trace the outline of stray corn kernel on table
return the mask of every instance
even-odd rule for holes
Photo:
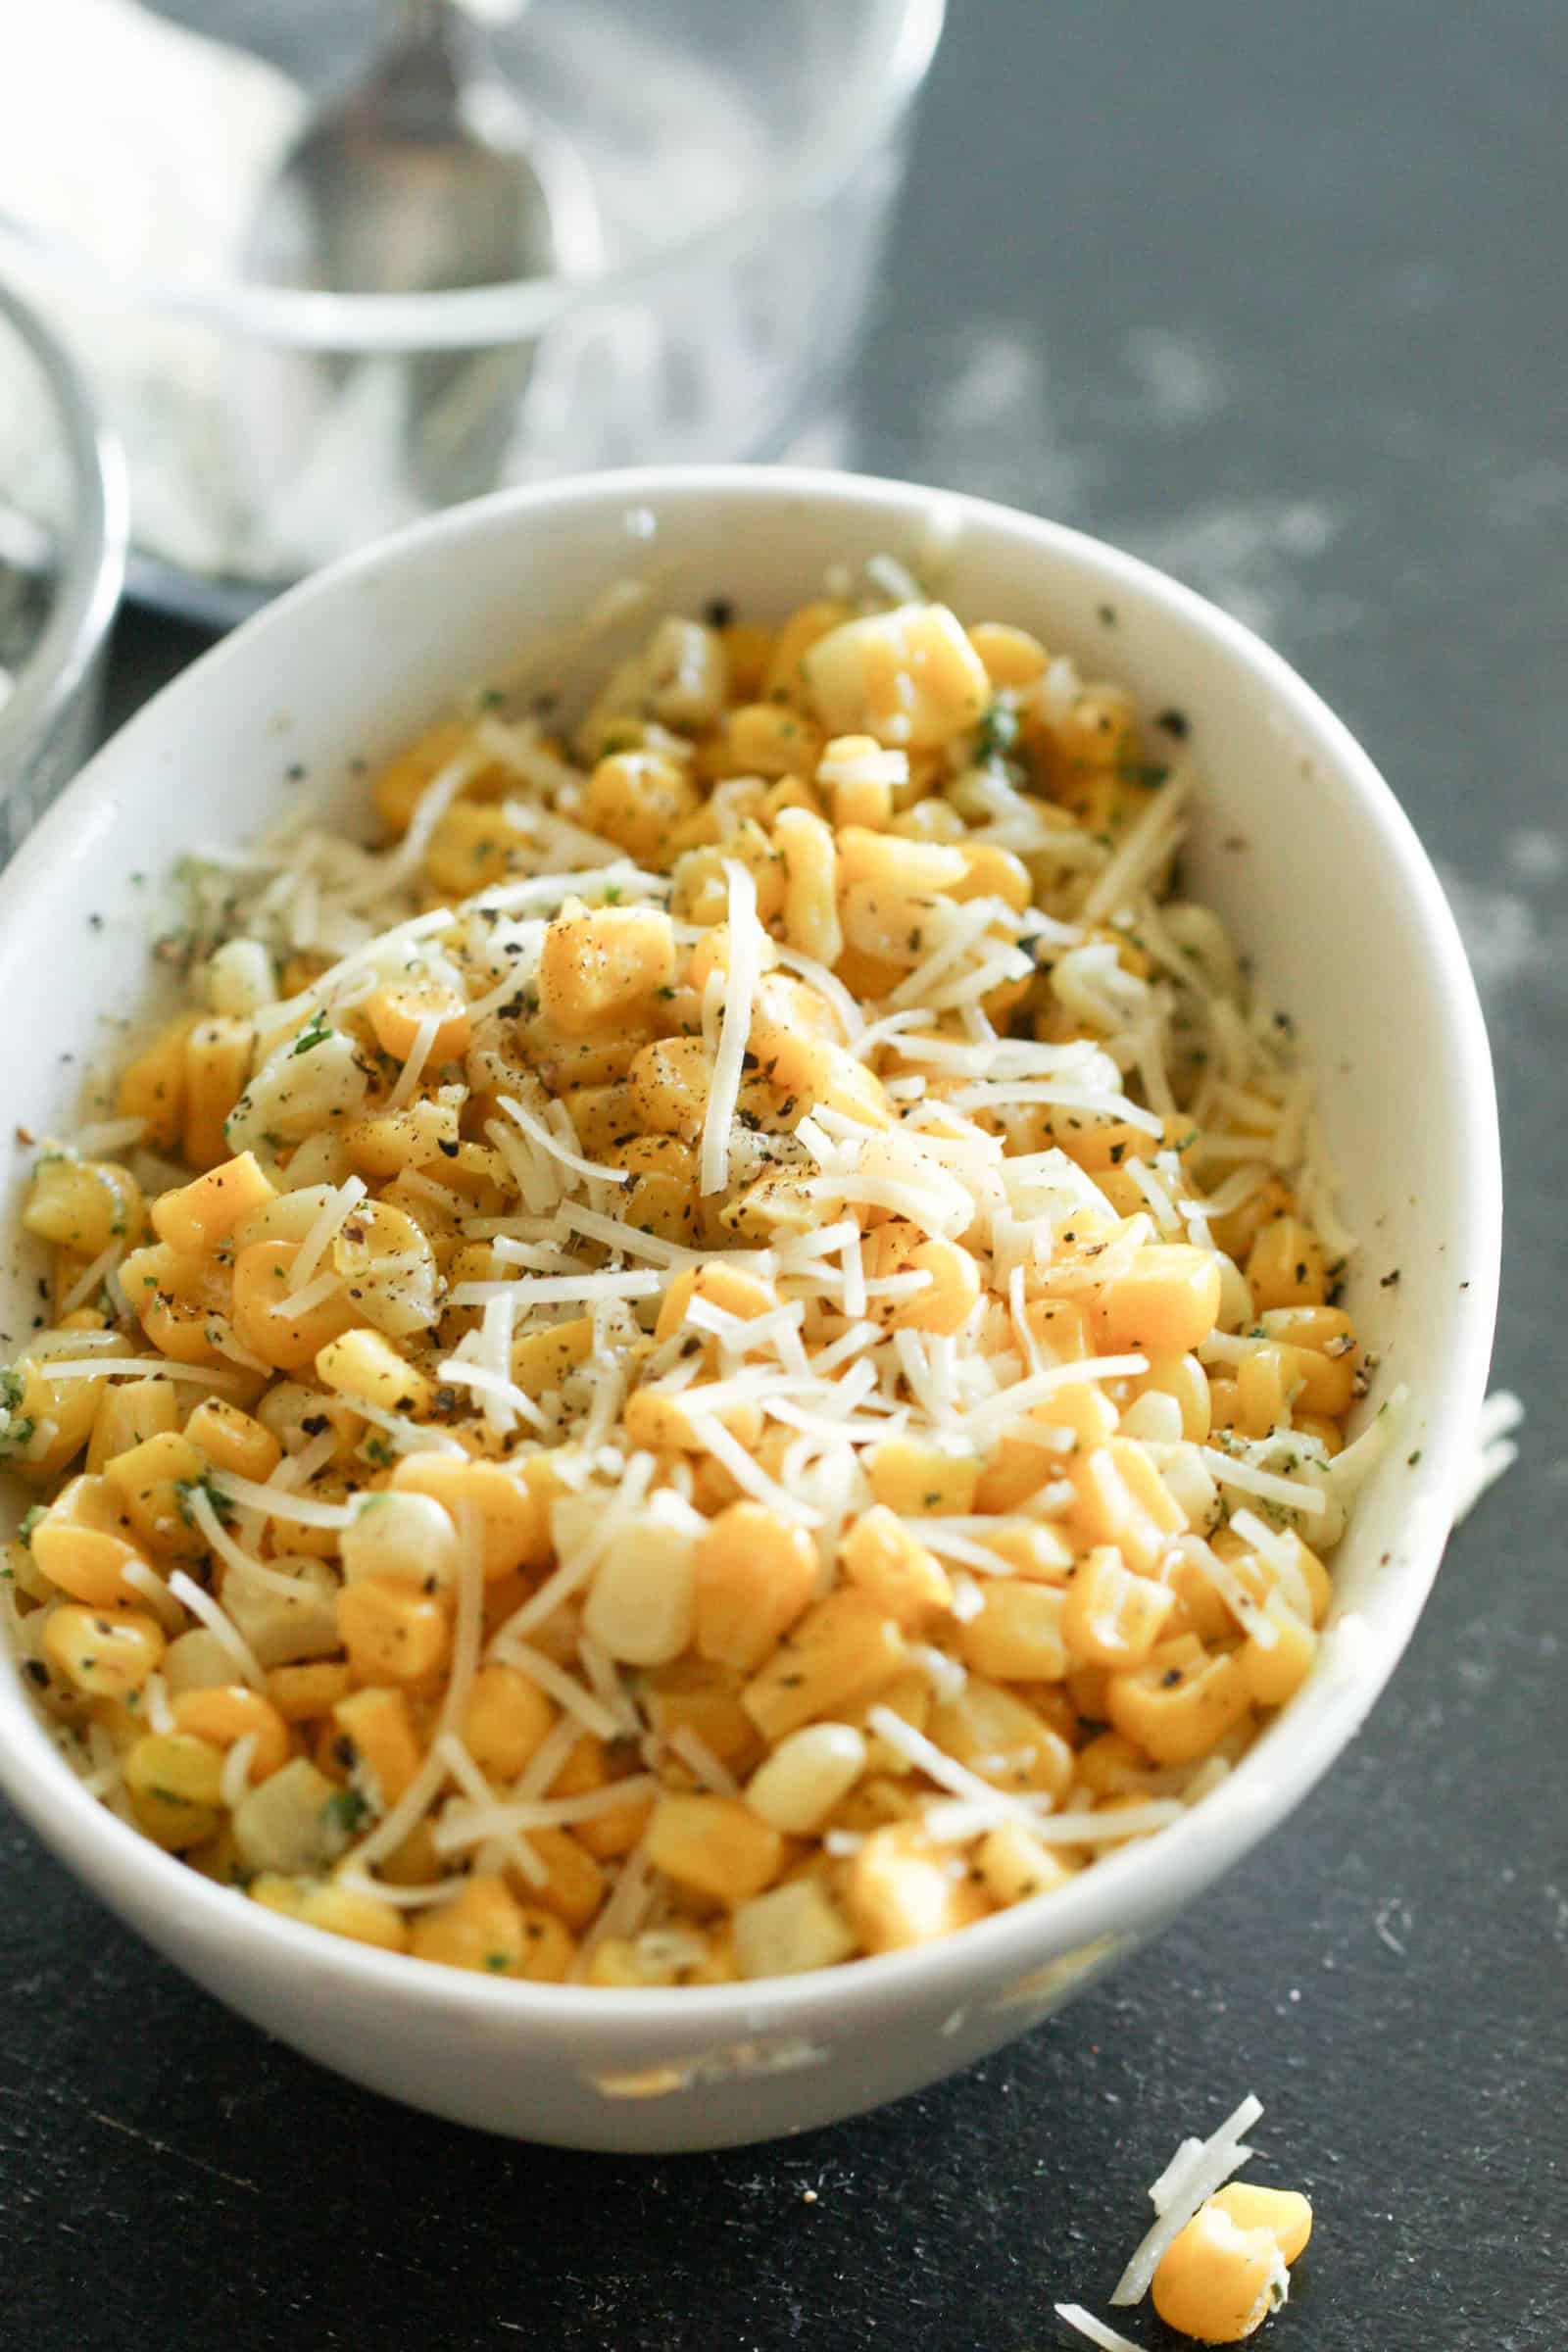
[[[1498,1059],[1512,1193],[1497,1374],[1535,1408],[1522,1462],[1457,1536],[1416,1642],[1367,1731],[1294,1823],[1153,1950],[1023,2045],[936,2093],[794,2144],[649,2164],[506,2148],[389,2108],[278,2050],[171,1976],[7,1824],[0,2102],[0,2235],[7,2335],[53,2352],[123,2344],[561,2346],[562,2352],[915,2340],[937,2352],[1018,2352],[1058,2342],[1051,2304],[1104,2300],[1149,2213],[1144,2189],[1183,2133],[1208,2131],[1250,2086],[1268,2108],[1253,2181],[1310,2193],[1316,2223],[1284,2310],[1256,2340],[1323,2352],[1403,2342],[1558,2352],[1565,1866],[1557,1716],[1563,1624],[1551,1403],[1563,1376],[1555,1167],[1568,1017],[1555,949],[1568,911],[1557,755],[1565,711],[1552,594],[1563,500],[1553,422],[1565,353],[1548,235],[1517,235],[1520,195],[1549,231],[1568,212],[1551,16],[1532,0],[1497,21],[1441,21],[1398,0],[1257,24],[1232,0],[1203,0],[1168,25],[1130,6],[1046,12],[956,12],[932,88],[912,188],[851,405],[804,451],[1034,505],[1145,551],[1260,626],[1357,727],[1443,864],[1475,957]],[[125,710],[198,649],[191,634],[133,612],[122,630],[117,691]],[[179,1730],[210,1754],[270,1729],[237,1715]],[[1177,2342],[1146,2306],[1125,2329],[1152,2352]]]

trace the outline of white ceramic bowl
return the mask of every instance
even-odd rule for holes
[[[196,836],[239,842],[277,813],[296,761],[348,808],[351,760],[386,754],[454,691],[506,670],[538,633],[574,620],[611,580],[656,565],[664,602],[690,611],[717,594],[773,616],[818,590],[826,567],[885,550],[920,565],[936,512],[950,530],[942,589],[962,615],[1010,618],[1131,685],[1147,708],[1181,707],[1207,785],[1188,862],[1191,888],[1219,906],[1316,1050],[1348,1219],[1366,1241],[1350,1302],[1382,1364],[1379,1383],[1411,1391],[1398,1438],[1366,1489],[1336,1563],[1336,1634],[1309,1684],[1217,1792],[1160,1838],[1102,1860],[1065,1888],[930,1946],[801,1979],[638,1994],[494,1982],[382,1954],[305,1930],[218,1888],[138,1838],[82,1791],[51,1750],[10,1673],[0,1674],[0,1784],[58,1855],[157,1948],[246,2016],[350,2077],[439,2114],[514,2135],[623,2151],[711,2147],[799,2131],[916,2089],[1019,2034],[1164,1925],[1287,1816],[1355,1733],[1403,1649],[1436,1571],[1483,1395],[1494,1311],[1501,1196],[1493,1082],[1481,1014],[1452,920],[1411,826],[1364,754],[1301,680],[1243,627],[1172,581],[1094,540],[1004,510],[848,476],[706,468],[605,476],[506,496],[436,518],[304,584],[196,663],[101,752],[0,879],[0,998],[7,1009],[6,1202],[16,1204],[27,1163],[13,1122],[41,1133],[72,1115],[81,1060],[104,1052],[103,1014],[132,1007],[147,989],[147,920],[126,871],[162,872]],[[0,1328],[26,1329],[31,1269],[16,1266]]]

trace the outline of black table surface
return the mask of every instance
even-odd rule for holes
[[[1289,2308],[1259,2339],[1306,2352],[1551,2352],[1566,2343],[1564,1630],[1560,1146],[1568,1029],[1568,846],[1561,815],[1568,735],[1568,348],[1561,251],[1568,214],[1568,24],[1557,0],[1434,10],[1426,0],[1318,0],[1316,7],[956,0],[875,316],[843,411],[803,437],[801,454],[981,492],[1079,523],[1160,561],[1263,630],[1347,717],[1399,791],[1449,885],[1482,985],[1499,1070],[1510,1215],[1495,1374],[1531,1405],[1522,1461],[1455,1537],[1426,1618],[1367,1731],[1291,1824],[1158,1944],[1022,2043],[929,2095],[799,2140],[710,2157],[626,2161],[507,2144],[403,2111],[316,2069],[195,1991],[102,1912],[9,1815],[0,1820],[0,2344],[49,2352],[532,2344],[564,2352],[914,2345],[937,2352],[1016,2352],[1065,2342],[1051,2303],[1103,2300],[1141,2221],[1145,2186],[1183,2133],[1207,2129],[1250,2086],[1266,2101],[1258,2175],[1310,2191],[1318,2225]],[[200,649],[196,633],[132,610],[122,623],[112,700],[128,710]],[[1145,2312],[1131,2330],[1152,2350],[1176,2342]]]

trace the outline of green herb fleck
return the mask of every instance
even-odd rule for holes
[[[298,1057],[321,1046],[333,1032],[324,1007],[317,1007],[313,1012],[309,1022],[295,1040],[290,1050],[290,1057]]]

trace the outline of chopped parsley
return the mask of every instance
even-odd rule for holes
[[[324,1007],[317,1007],[313,1012],[309,1022],[294,1041],[290,1051],[290,1057],[299,1057],[323,1044],[333,1032]]]
[[[351,1838],[357,1835],[372,1817],[372,1809],[368,1800],[359,1789],[349,1787],[336,1791],[320,1807],[320,1818],[325,1828]]]

